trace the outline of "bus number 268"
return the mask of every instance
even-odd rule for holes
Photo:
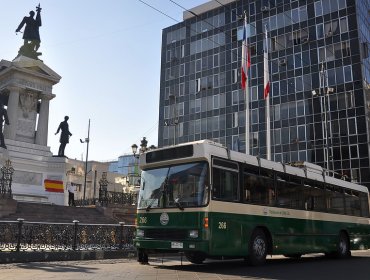
[[[225,222],[219,222],[218,225],[218,229],[227,229],[227,223]]]

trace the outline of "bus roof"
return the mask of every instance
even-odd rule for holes
[[[327,171],[320,166],[312,163],[306,162],[286,163],[270,161],[265,159],[231,150],[219,143],[209,140],[201,140],[197,141],[179,144],[174,146],[170,146],[149,151],[143,154],[140,158],[140,166],[142,169],[154,167],[154,164],[147,164],[145,154],[154,153],[160,151],[164,151],[178,147],[193,146],[194,152],[193,156],[189,157],[179,157],[171,159],[167,159],[160,162],[161,165],[165,163],[176,164],[182,162],[189,162],[195,159],[209,159],[212,155],[264,168],[292,175],[317,181],[329,183],[334,185],[368,193],[368,188],[364,186],[327,175]]]

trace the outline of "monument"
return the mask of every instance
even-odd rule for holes
[[[53,157],[49,147],[47,146],[48,134],[49,108],[50,101],[55,98],[52,87],[59,83],[61,76],[54,71],[39,59],[40,40],[39,29],[41,25],[41,8],[39,4],[36,8],[36,19],[34,11],[29,12],[30,16],[23,18],[15,32],[22,32],[23,26],[23,44],[20,48],[15,59],[9,61],[4,59],[0,60],[0,102],[5,106],[8,119],[2,118],[5,122],[3,134],[5,141],[4,146],[0,148],[0,165],[3,165],[6,160],[10,159],[14,168],[12,187],[14,199],[20,200],[67,205],[68,198],[66,192],[66,170],[71,169],[68,163],[68,159],[63,157]]]

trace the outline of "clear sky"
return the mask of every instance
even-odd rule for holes
[[[54,87],[53,92],[56,96],[50,103],[48,144],[55,155],[59,147],[59,135],[54,135],[59,124],[67,114],[69,118],[69,125],[72,135],[64,153],[70,158],[85,159],[86,144],[81,144],[79,140],[87,137],[89,117],[91,121],[89,153],[89,160],[108,160],[117,159],[121,154],[131,153],[131,146],[134,142],[139,146],[141,137],[146,136],[149,145],[157,145],[158,115],[160,80],[161,39],[163,28],[176,24],[176,21],[165,16],[137,0],[110,0],[106,1],[88,0],[42,0],[41,5],[42,24],[40,31],[42,59],[44,63],[60,75],[63,79]],[[0,30],[0,59],[13,60],[16,56],[20,47],[23,43],[22,34],[15,35],[15,31],[24,16],[29,16],[29,11],[34,10],[40,1],[22,0],[0,0],[2,11]],[[168,0],[142,0],[177,20],[182,22],[183,9]],[[174,0],[180,5],[188,9],[206,2],[206,0]]]

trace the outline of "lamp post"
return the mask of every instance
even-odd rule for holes
[[[85,169],[84,184],[83,201],[85,201],[86,191],[87,173],[88,173],[87,170],[88,159],[89,145],[90,140],[89,136],[90,132],[90,120],[89,118],[88,127],[88,135],[86,139],[85,137],[85,140],[80,139],[81,144],[82,143],[86,143],[87,148],[86,152]]]

